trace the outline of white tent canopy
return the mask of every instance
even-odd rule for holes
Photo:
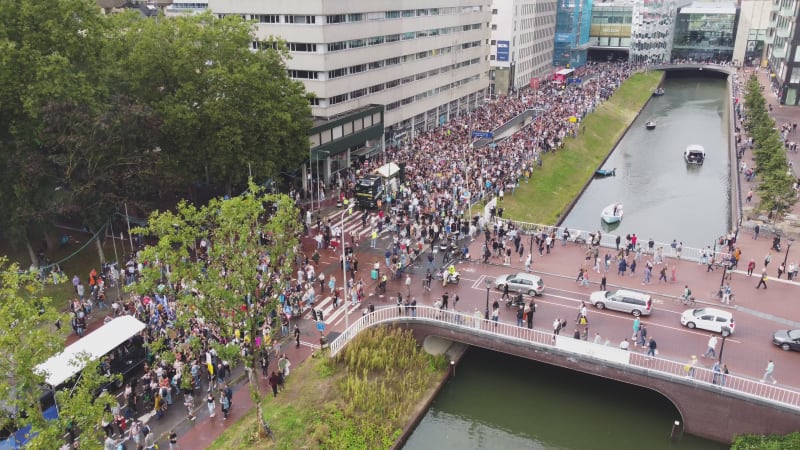
[[[400,171],[400,167],[396,164],[392,162],[384,165],[374,171],[379,174],[385,178],[391,178]]]
[[[84,369],[88,356],[88,361],[93,361],[105,355],[144,329],[146,325],[132,316],[122,316],[116,318],[69,346],[62,352],[55,355],[36,367],[36,372],[46,376],[46,383],[53,387],[57,387]]]

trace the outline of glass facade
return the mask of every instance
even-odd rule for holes
[[[636,63],[656,64],[669,62],[671,58],[673,42],[676,9],[674,0],[644,0],[635,2],[633,13],[633,22],[629,61]]]
[[[556,30],[553,57],[553,65],[557,67],[580,67],[586,64],[592,13],[592,0],[559,0],[557,5],[556,22]]]
[[[618,5],[605,6],[608,4],[599,4],[595,3],[593,7],[589,37],[589,46],[596,47],[626,48],[630,46],[631,27],[633,11],[633,5]]]
[[[737,9],[734,3],[714,3],[707,6],[697,6],[693,5],[680,9],[676,19],[672,53],[673,57],[679,59],[728,61],[732,60],[737,21]]]

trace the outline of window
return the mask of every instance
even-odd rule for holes
[[[351,92],[350,97],[352,99],[358,98],[363,96],[367,94],[367,88],[363,88],[358,90]]]
[[[311,149],[320,145],[320,137],[319,133],[309,136]]]
[[[337,126],[333,128],[332,129],[332,136],[334,140],[337,139],[341,138],[343,134],[343,130],[342,126]]]
[[[328,43],[327,48],[328,52],[333,52],[343,50],[347,48],[346,46],[346,42],[342,41],[338,42]]]
[[[251,19],[256,21],[260,23],[279,23],[279,15],[251,15]]]
[[[326,144],[330,142],[331,140],[331,135],[330,130],[324,130],[324,131],[320,133],[320,145]],[[332,100],[330,103],[332,104]]]
[[[497,30],[497,26],[496,24],[492,24],[491,29],[493,30]]]
[[[389,11],[385,12],[385,18],[388,19],[393,19],[401,17],[401,12],[399,11]]]
[[[368,66],[369,68],[369,70],[373,70],[378,69],[384,67],[385,63],[385,61],[381,60],[382,61],[378,61],[370,62]]]
[[[497,15],[498,13],[498,9],[494,8],[496,9],[492,9],[492,15]]]
[[[348,48],[358,48],[366,46],[366,41],[363,39],[355,39],[357,40],[352,40],[348,41]]]
[[[400,64],[401,60],[400,61],[400,57],[393,57],[395,58],[390,58],[385,60],[385,62],[386,66],[388,66]]]
[[[380,84],[374,85],[369,88],[369,92],[372,93],[376,93],[381,91],[385,89],[385,85],[382,83]]]
[[[348,14],[348,22],[360,22],[364,20],[363,15],[364,14],[359,13],[356,13],[352,14]]]
[[[346,68],[340,68],[342,69],[337,69],[329,71],[328,72],[328,79],[332,79],[344,76],[348,73]]]
[[[402,34],[402,40],[407,40],[414,39],[415,37],[415,33],[413,32],[407,32]]]
[[[347,122],[343,124],[343,133],[344,135],[348,135],[353,133],[353,122]]]
[[[402,17],[413,17],[415,12],[414,10],[403,10],[402,13]]]
[[[360,73],[366,71],[367,66],[365,65],[367,64],[362,64],[358,65],[350,66],[349,70],[351,74]]]
[[[387,43],[390,42],[395,42],[400,40],[400,35],[398,34],[391,34],[393,35],[389,35],[385,36],[385,40]]]
[[[347,100],[347,94],[342,94],[330,98],[329,100],[329,104],[332,105],[344,102]]]
[[[310,97],[308,98],[310,106],[319,106],[320,104],[320,99],[316,97]]]
[[[346,22],[346,17],[343,13],[338,15],[331,15],[326,17],[326,23],[331,24],[343,23]]]
[[[306,15],[284,15],[284,23],[297,24],[314,24],[315,22],[316,16]]]
[[[381,12],[368,12],[366,16],[366,20],[381,20],[385,18],[385,14]]]
[[[317,79],[319,74],[315,71],[293,70],[288,71],[290,78],[301,79]]]
[[[372,37],[368,39],[367,40],[367,44],[371,46],[376,45],[378,45],[384,43],[384,36],[379,36],[375,37]]]
[[[400,84],[400,80],[392,80],[386,83],[386,88],[389,89],[393,88],[399,85]]]
[[[316,44],[308,43],[288,43],[289,50],[297,52],[316,52]]]
[[[490,43],[490,45],[494,46],[495,44],[496,46],[496,40],[491,40]]]

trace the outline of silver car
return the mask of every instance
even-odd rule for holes
[[[495,288],[499,290],[504,290],[507,284],[510,292],[518,292],[532,296],[537,295],[541,295],[544,289],[544,282],[540,277],[532,274],[524,273],[518,273],[514,274],[504,275],[495,279]]]

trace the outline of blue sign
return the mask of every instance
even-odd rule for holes
[[[492,132],[484,131],[472,131],[471,136],[473,138],[480,138],[493,139],[493,134]]]
[[[568,84],[575,83],[582,83],[582,79],[580,78],[568,78],[567,81]]]
[[[573,42],[574,40],[573,35],[570,33],[556,33],[555,37],[555,41],[556,43],[560,43]]]
[[[497,40],[497,50],[496,61],[509,61],[509,50],[510,48],[509,41],[503,40]]]
[[[324,332],[325,328],[325,323],[321,321],[318,321],[316,325],[317,330],[321,332]]]

